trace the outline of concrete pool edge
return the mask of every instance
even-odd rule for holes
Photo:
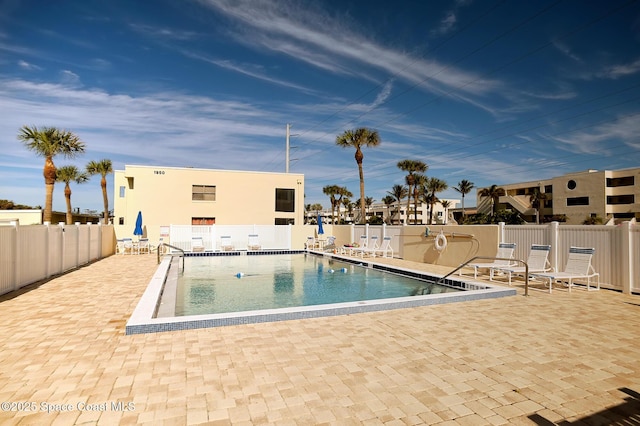
[[[152,278],[125,327],[125,335],[151,333],[216,327],[323,317],[417,307],[474,300],[490,299],[517,295],[516,289],[496,286],[471,280],[457,280],[474,289],[459,292],[405,297],[298,307],[239,312],[233,313],[156,318],[156,313],[161,309],[160,302],[171,263],[171,257],[165,257]],[[439,279],[438,274],[429,274],[404,268],[398,268],[382,265],[383,269],[391,269],[425,275],[430,275]],[[380,265],[369,260],[368,265]]]

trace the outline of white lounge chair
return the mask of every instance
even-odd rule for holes
[[[151,253],[151,249],[150,245],[149,240],[148,238],[139,238],[137,250],[138,250],[138,254],[149,254]]]
[[[362,259],[366,256],[370,256],[374,257],[374,251],[380,247],[378,241],[378,236],[371,236],[366,244],[365,243],[365,247],[352,248],[352,252],[354,256],[360,256]]]
[[[203,238],[201,237],[192,237],[191,250],[193,252],[201,252],[205,251],[205,247],[204,245]]]
[[[336,243],[335,245],[336,237],[334,236],[328,236],[322,247],[322,250],[326,252],[333,252],[337,250]]]
[[[495,260],[494,262],[486,263],[471,263],[466,266],[474,269],[474,279],[477,278],[478,272],[481,269],[490,269],[496,267],[507,267],[516,266],[516,263],[511,260]],[[513,257],[516,245],[515,243],[499,243],[498,250],[496,256],[497,258],[508,259],[513,259]],[[462,268],[459,272],[459,275],[462,275]]]
[[[315,237],[311,236],[309,236],[307,237],[306,248],[308,250],[313,250],[319,248],[319,244]]]
[[[363,249],[361,248],[366,248],[368,243],[368,239],[367,235],[361,235],[359,239],[359,242],[357,247],[351,246],[343,246],[341,249],[341,254],[347,254],[351,256],[355,255],[354,254],[354,250]]]
[[[248,237],[248,241],[247,250],[261,250],[262,247],[259,241],[259,236],[256,234],[250,234]]]
[[[116,249],[116,254],[120,254],[123,255],[126,253],[125,250],[125,240],[123,239],[119,239],[117,240]]]
[[[123,241],[123,248],[124,246],[123,254],[137,254],[136,246],[134,244],[132,239],[130,238],[124,238]]]
[[[532,274],[532,278],[542,280],[549,283],[549,292],[552,292],[553,282],[566,282],[569,291],[571,291],[573,284],[576,279],[586,280],[586,288],[588,291],[592,290],[591,285],[591,279],[596,277],[597,285],[593,290],[600,290],[599,274],[594,269],[591,263],[595,248],[574,247],[570,247],[568,259],[564,271],[560,272],[553,272],[537,274]]]
[[[372,256],[374,257],[379,253],[384,257],[393,257],[393,249],[391,246],[392,237],[384,237],[382,243],[380,247],[372,250]]]
[[[221,251],[234,251],[235,247],[231,241],[231,236],[221,236],[220,239],[220,247]]]
[[[528,266],[528,270],[529,274],[534,273],[546,272],[552,270],[548,258],[551,246],[547,245],[532,244],[530,250],[528,258],[526,262]],[[493,280],[496,272],[506,274],[508,278],[508,284],[512,285],[512,276],[518,275],[523,277],[527,269],[523,266],[514,266],[509,268],[501,267],[492,267],[490,271],[490,280]]]

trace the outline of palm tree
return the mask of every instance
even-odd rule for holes
[[[478,194],[482,197],[491,197],[492,212],[492,216],[496,214],[499,200],[500,197],[505,195],[506,191],[502,188],[498,186],[494,184],[490,187],[481,189]]]
[[[66,158],[73,158],[85,151],[85,144],[72,132],[51,127],[44,127],[39,129],[35,126],[24,126],[19,130],[18,139],[25,145],[28,150],[34,151],[37,155],[45,158],[45,164],[43,170],[46,191],[44,212],[43,213],[43,221],[47,222],[51,222],[52,216],[52,208],[53,192],[57,174],[57,169],[52,159],[57,155],[62,155]]]
[[[395,197],[391,195],[387,195],[382,198],[382,202],[387,206],[388,213],[387,222],[389,224],[391,224],[391,213],[390,208],[391,210],[391,206],[395,201]]]
[[[444,223],[446,224],[448,221],[448,216],[447,212],[449,207],[450,207],[451,203],[449,200],[441,200],[440,203],[443,207],[445,211],[444,218]]]
[[[548,194],[541,192],[538,188],[534,188],[532,192],[529,197],[529,200],[532,206],[532,207],[536,209],[536,224],[540,224],[540,208],[544,206],[544,201],[548,199]]]
[[[329,196],[330,200],[331,207],[332,223],[335,223],[335,218],[334,213],[336,206],[337,201],[336,196],[337,195],[339,191],[339,187],[336,185],[328,185],[323,188],[323,192],[324,194]]]
[[[455,190],[461,194],[462,198],[462,211],[463,221],[465,216],[464,199],[465,195],[471,192],[471,190],[475,187],[474,183],[469,181],[465,179],[462,179],[458,184],[458,186],[453,188]]]
[[[347,218],[349,214],[352,210],[352,203],[350,198],[343,198],[342,201],[342,205],[345,209],[344,222],[345,224],[347,222]]]
[[[67,209],[66,216],[66,221],[67,225],[73,224],[72,208],[71,203],[71,193],[70,182],[73,181],[79,184],[84,183],[89,180],[89,175],[86,173],[80,172],[76,166],[70,165],[63,166],[58,169],[57,168],[56,181],[65,183],[65,188],[64,192],[65,196]]]
[[[417,221],[417,200],[416,193],[414,189],[416,185],[416,173],[421,174],[427,171],[428,167],[425,163],[419,160],[413,160],[405,159],[407,160],[402,160],[397,163],[397,167],[403,171],[408,172],[407,176],[404,178],[408,187],[408,197],[406,211],[406,217],[407,215],[406,223],[409,224],[409,213],[411,197],[412,193],[414,196],[415,221]]]
[[[446,182],[438,178],[433,177],[426,180],[425,187],[427,193],[427,197],[430,207],[429,220],[429,224],[433,224],[433,212],[435,204],[439,201],[436,194],[445,190],[449,187]]]
[[[398,202],[398,207],[397,212],[399,213],[400,204],[403,198],[407,196],[408,194],[407,188],[403,185],[401,185],[397,184],[393,186],[391,191],[386,191],[389,195],[394,197]],[[400,223],[400,219],[398,216],[398,220]]]
[[[360,185],[360,206],[361,212],[365,212],[365,190],[363,169],[362,165],[364,156],[361,150],[361,146],[374,147],[379,145],[381,141],[377,131],[364,128],[359,128],[355,130],[347,130],[341,135],[337,136],[336,141],[336,145],[343,147],[355,147],[356,151],[355,156],[355,160],[358,166]],[[361,221],[362,225],[366,222],[366,218],[362,214]]]
[[[346,199],[348,200],[354,194],[345,187],[339,187],[339,191],[338,193],[339,197],[337,200],[338,218],[338,222],[340,222],[340,206],[343,205],[343,200]],[[346,220],[346,213],[345,215],[345,222]]]
[[[103,198],[104,212],[103,224],[108,224],[109,214],[109,205],[107,191],[107,184],[106,175],[113,173],[112,162],[108,159],[103,159],[99,161],[90,161],[86,166],[86,170],[89,175],[101,175],[101,185]]]
[[[371,197],[365,197],[365,204],[366,208],[365,213],[365,218],[366,218],[368,211],[373,203],[374,201],[375,200]]]
[[[413,190],[414,204],[414,224],[417,224],[417,207],[418,201],[421,195],[425,193],[425,185],[429,179],[425,175],[421,174],[414,174],[414,186]]]

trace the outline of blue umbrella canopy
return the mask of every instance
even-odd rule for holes
[[[324,234],[322,219],[322,216],[320,215],[318,215],[318,234],[320,235]]]
[[[136,225],[135,229],[133,233],[134,235],[141,236],[143,235],[142,222],[142,214],[140,210],[139,212],[136,221]]]

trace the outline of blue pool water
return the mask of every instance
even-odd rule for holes
[[[180,316],[224,313],[350,302],[420,295],[426,287],[425,294],[456,292],[461,290],[445,286],[438,286],[424,281],[375,270],[330,258],[303,254],[284,254],[264,256],[231,256],[187,257],[185,261],[185,273],[178,278],[175,315]]]

